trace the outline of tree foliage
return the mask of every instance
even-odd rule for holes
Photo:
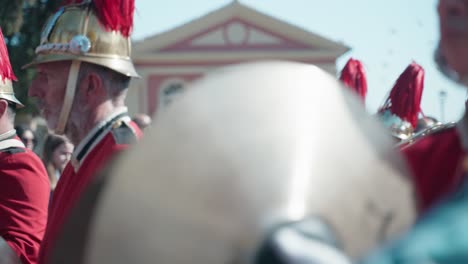
[[[34,75],[34,69],[21,70],[22,66],[32,61],[35,49],[39,43],[42,28],[48,17],[54,13],[59,7],[63,0],[0,0],[0,25],[3,31],[9,52],[12,65],[18,80],[14,85],[15,92],[18,99],[27,106],[19,111],[25,113],[38,114],[33,100],[27,96],[28,88]]]

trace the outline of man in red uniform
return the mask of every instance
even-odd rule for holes
[[[9,61],[6,47],[0,30],[0,263],[21,263],[26,264],[37,263],[40,245],[45,231],[50,188],[47,173],[40,159],[30,150],[26,148],[22,142],[16,135],[14,128],[14,123],[16,108],[23,106],[14,95],[12,81],[16,80]]]
[[[419,208],[422,213],[454,191],[458,189],[462,182],[464,170],[468,168],[465,159],[465,152],[468,147],[468,118],[466,114],[464,118],[456,124],[451,124],[436,126],[428,130],[422,135],[413,139],[411,143],[401,149],[407,158],[415,180],[419,200]],[[468,86],[468,0],[440,0],[438,7],[441,37],[438,51],[436,53],[436,59],[442,72],[463,85]]]
[[[37,68],[37,75],[29,90],[29,95],[38,98],[38,105],[50,128],[59,134],[66,134],[76,147],[71,160],[65,169],[57,186],[52,200],[47,228],[40,254],[40,263],[46,263],[50,252],[71,210],[83,191],[93,181],[93,177],[114,154],[127,148],[129,144],[142,135],[141,131],[128,115],[124,102],[130,78],[138,76],[130,59],[130,35],[133,21],[134,1],[130,0],[100,1],[96,0],[65,6],[52,16],[44,28],[40,45],[36,50],[36,59],[30,64]]]

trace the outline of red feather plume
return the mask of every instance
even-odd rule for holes
[[[134,0],[94,0],[93,2],[98,17],[107,30],[118,31],[126,37],[129,37],[132,31],[133,27],[133,17],[135,8],[135,4]]]
[[[367,83],[366,76],[363,64],[358,60],[350,58],[341,72],[340,79],[346,86],[359,95],[363,102],[365,102],[367,91]]]
[[[88,2],[92,2],[95,11],[101,23],[107,30],[112,31],[118,31],[126,37],[129,37],[132,31],[133,27],[133,18],[135,7],[135,0],[92,0],[94,1],[86,0],[64,0],[64,5],[79,4]]]
[[[414,62],[412,62],[399,77],[391,91],[389,96],[384,105],[379,111],[380,112],[388,109],[403,120],[409,122],[414,127],[416,127],[418,119],[418,115],[422,112],[420,107],[424,85],[424,70],[421,66]]]
[[[0,75],[2,79],[2,81],[5,81],[5,79],[10,80],[16,81],[17,79],[14,73],[10,62],[7,48],[5,42],[3,34],[1,28],[0,31]]]

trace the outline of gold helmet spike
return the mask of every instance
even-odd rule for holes
[[[139,77],[130,58],[131,54],[131,41],[129,35],[131,31],[133,20],[134,0],[110,1],[84,1],[83,3],[70,5],[60,8],[47,22],[42,32],[40,45],[36,49],[36,57],[32,62],[24,66],[24,68],[43,63],[59,61],[76,60],[100,65],[111,69],[117,72],[130,77]],[[113,12],[112,16],[107,15],[111,12]],[[125,8],[119,9],[121,6],[125,6]],[[118,2],[124,3],[120,6]]]
[[[15,96],[13,88],[12,81],[16,81],[17,79],[12,69],[9,58],[2,31],[0,28],[0,99],[4,99],[15,104],[17,108],[25,107]]]

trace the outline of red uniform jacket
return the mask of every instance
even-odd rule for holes
[[[419,203],[419,209],[422,214],[428,209],[459,187],[462,181],[463,174],[462,161],[464,154],[464,150],[459,129],[455,126],[446,126],[418,139],[413,143],[401,148],[402,152],[406,158],[413,176]]]
[[[108,121],[101,124],[91,131],[88,135],[77,147],[73,155],[72,159],[63,171],[52,198],[46,232],[41,249],[40,259],[40,263],[46,263],[49,255],[54,247],[54,242],[58,236],[71,210],[77,202],[81,194],[92,181],[97,172],[102,169],[108,160],[117,153],[127,148],[130,143],[141,137],[142,133],[136,124],[132,122],[125,112],[113,117]]]
[[[19,257],[24,264],[37,263],[39,254],[39,250],[46,226],[50,189],[49,181],[47,173],[41,160],[30,150],[25,148],[21,141],[16,137],[11,137],[0,142],[1,145],[0,150],[0,235],[8,244]]]

